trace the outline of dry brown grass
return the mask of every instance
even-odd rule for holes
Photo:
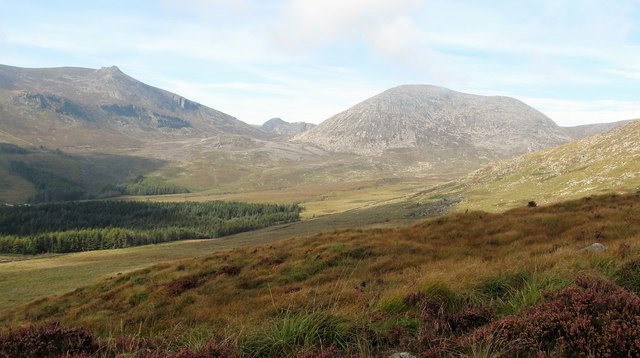
[[[442,183],[443,179],[439,178],[404,178],[389,180],[342,181],[318,184],[310,184],[278,189],[220,194],[213,191],[208,191],[185,194],[179,194],[156,196],[145,196],[143,200],[164,201],[207,201],[216,200],[282,204],[299,203],[306,209],[300,214],[303,219],[310,219],[320,216],[394,203],[404,202],[410,197],[427,187]],[[140,200],[142,197],[125,197],[122,199],[133,200]]]
[[[69,324],[89,326],[105,336],[116,332],[141,333],[161,337],[168,334],[186,337],[202,328],[231,335],[256,330],[291,313],[324,312],[344,318],[353,324],[363,324],[383,330],[402,320],[409,307],[404,302],[405,297],[416,292],[442,296],[454,302],[462,295],[494,304],[505,315],[537,301],[541,290],[559,288],[571,281],[575,275],[587,273],[598,276],[611,276],[617,268],[640,253],[640,194],[625,195],[607,195],[563,203],[547,207],[519,208],[500,214],[474,212],[453,214],[429,220],[412,226],[393,229],[340,230],[263,246],[233,249],[204,257],[157,265],[143,270],[112,277],[93,286],[82,288],[63,296],[49,298],[3,313],[0,319],[3,324],[12,325],[54,319]],[[592,254],[577,251],[595,242],[601,242],[609,247],[605,252]],[[171,283],[189,279],[191,283],[178,293],[169,289]]]

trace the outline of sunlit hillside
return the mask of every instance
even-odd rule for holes
[[[636,120],[602,134],[596,135],[557,147],[532,153],[489,165],[458,181],[421,195],[422,198],[442,195],[460,200],[458,209],[502,211],[508,208],[527,204],[528,201],[535,201],[540,204],[549,203],[612,191],[633,192],[640,189],[640,120]]]
[[[116,337],[150,338],[158,349],[175,352],[185,347],[193,351],[201,350],[210,338],[226,344],[228,349],[243,356],[283,356],[332,348],[331,357],[352,354],[376,356],[403,349],[438,355],[483,348],[468,340],[479,334],[491,350],[537,353],[531,347],[518,345],[516,341],[495,340],[483,330],[519,317],[525,320],[529,307],[554,300],[545,291],[559,291],[578,283],[571,291],[594,290],[601,293],[599,279],[616,282],[631,290],[638,290],[637,280],[625,276],[639,256],[640,212],[640,194],[589,197],[546,207],[522,207],[500,214],[473,212],[446,215],[411,226],[394,229],[340,230],[268,245],[222,251],[202,258],[161,264],[127,274],[116,275],[93,286],[81,288],[59,297],[53,297],[2,313],[2,322],[10,326],[57,320],[68,326],[86,325],[112,350],[142,349],[138,346],[118,347]],[[567,347],[553,340],[540,350],[548,353],[558,349],[574,349],[568,337]],[[582,249],[597,242],[607,246],[603,252],[589,252]],[[433,324],[449,324],[438,328]]]

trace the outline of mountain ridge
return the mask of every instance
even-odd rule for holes
[[[405,148],[418,148],[427,154],[431,150],[466,148],[486,150],[499,159],[568,142],[572,139],[548,117],[517,99],[501,96],[478,96],[450,90],[442,87],[427,85],[403,85],[389,89],[331,117],[313,129],[294,137],[294,141],[309,142],[331,151],[354,152],[360,154],[381,154],[389,150]]]
[[[31,69],[0,65],[0,110],[3,115],[0,119],[0,129],[35,145],[53,145],[68,148],[78,147],[86,149],[94,141],[99,149],[109,149],[109,141],[121,147],[139,146],[141,142],[170,138],[204,138],[219,135],[240,135],[255,138],[267,138],[262,132],[227,114],[192,101],[173,93],[143,83],[125,74],[116,66],[102,68],[97,70],[74,67]],[[66,135],[69,131],[84,134],[76,137]]]

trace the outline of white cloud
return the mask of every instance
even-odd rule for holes
[[[283,7],[281,12],[270,32],[275,45],[286,52],[295,54],[308,53],[314,54],[324,51],[332,51],[337,52],[358,49],[359,55],[374,60],[382,59],[399,73],[411,73],[424,81],[442,83],[447,81],[453,75],[446,68],[447,57],[431,48],[424,24],[418,24],[416,14],[425,9],[425,2],[420,0],[289,0]]]
[[[360,40],[370,41],[377,28],[394,21],[397,17],[408,14],[422,2],[417,0],[290,0],[283,7],[281,15],[273,29],[273,34],[277,43],[282,46],[289,49],[299,49],[335,41]]]

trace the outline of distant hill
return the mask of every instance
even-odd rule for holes
[[[61,197],[89,198],[115,195],[123,191],[136,193],[142,184],[146,192],[165,191],[208,191],[215,194],[275,190],[338,183],[410,178],[428,178],[445,181],[467,174],[490,162],[557,145],[608,128],[609,124],[562,128],[538,111],[513,98],[475,96],[438,87],[417,85],[396,87],[357,105],[316,126],[304,122],[290,123],[276,117],[259,126],[251,126],[231,116],[131,78],[116,67],[93,69],[67,67],[59,68],[31,69],[0,65],[0,143],[16,144],[27,153],[0,152],[0,202],[18,203],[31,200]],[[144,183],[136,183],[138,177],[146,178]]]
[[[269,133],[281,139],[288,139],[298,134],[302,133],[317,126],[311,123],[302,122],[298,122],[290,123],[285,121],[280,118],[272,118],[264,123],[260,128],[265,132]]]
[[[218,135],[242,135],[257,138],[266,137],[262,132],[226,114],[191,101],[180,96],[145,84],[128,76],[115,67],[102,68],[98,70],[74,67],[30,69],[0,65],[0,139],[18,144],[43,145],[56,148],[110,151],[121,148],[138,147],[147,141],[192,138],[203,138]]]
[[[393,88],[360,103],[328,119],[313,129],[295,137],[295,141],[310,142],[328,150],[340,152],[353,152],[361,154],[379,154],[389,150],[405,148],[415,148],[428,157],[432,151],[453,150],[463,150],[482,153],[491,157],[504,158],[569,142],[572,138],[544,114],[513,98],[480,96],[462,93],[439,87],[424,85],[406,85]]]
[[[589,124],[570,127],[564,127],[565,132],[569,135],[574,139],[579,139],[593,135],[606,132],[614,128],[625,124],[630,121],[616,121],[618,122],[605,123]]]
[[[452,186],[442,188],[439,193],[462,198],[461,207],[494,211],[525,204],[530,200],[542,204],[589,195],[614,191],[636,191],[640,189],[640,120],[635,120],[601,134],[592,136],[557,147],[520,156],[506,161],[493,163],[477,171],[462,179]]]

